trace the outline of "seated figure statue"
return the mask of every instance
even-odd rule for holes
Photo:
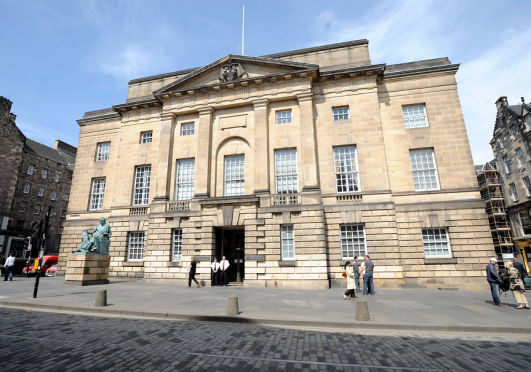
[[[99,217],[100,224],[96,226],[92,232],[88,232],[88,230],[83,230],[82,235],[82,242],[76,251],[71,252],[74,253],[79,253],[81,254],[90,252],[94,253],[105,254],[109,254],[109,250],[111,234],[111,230],[109,224],[106,223],[106,219],[103,217]]]

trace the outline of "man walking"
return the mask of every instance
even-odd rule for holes
[[[228,286],[227,275],[227,269],[229,268],[230,264],[226,259],[226,256],[223,256],[221,261],[220,264],[220,286],[224,286],[222,285]]]
[[[371,295],[375,295],[373,280],[373,276],[374,264],[370,259],[369,254],[364,257],[365,262],[364,263],[365,265],[363,269],[364,286],[363,293],[365,295],[367,295],[369,290]]]
[[[524,278],[528,277],[528,275],[524,265],[520,262],[517,259],[517,254],[515,251],[514,256],[513,263],[513,267],[518,270],[520,277],[520,278],[523,281]]]
[[[212,273],[212,277],[211,284],[212,286],[216,286],[219,285],[219,271],[220,265],[216,258],[214,258],[214,263],[213,261],[211,265]]]
[[[196,270],[196,262],[194,258],[195,257],[191,257],[191,261],[189,266],[189,270],[188,287],[191,287],[191,281],[193,280],[196,284],[199,289],[200,285],[195,278]]]
[[[12,281],[13,271],[15,263],[15,260],[14,255],[12,252],[9,257],[6,260],[4,265],[5,271],[5,277],[4,281],[7,281],[9,276],[9,280]]]
[[[358,263],[358,258],[356,255],[354,258],[354,262],[352,265],[354,270],[355,278],[356,293],[358,293],[360,292],[359,279],[360,275],[360,271]]]
[[[497,270],[495,266],[497,262],[497,258],[491,258],[489,263],[486,268],[486,276],[491,288],[491,292],[495,307],[496,306],[505,307],[506,305],[501,304],[498,294],[498,283],[501,283],[501,279],[498,274]]]

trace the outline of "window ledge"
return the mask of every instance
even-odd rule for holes
[[[457,264],[458,262],[457,258],[454,258],[451,257],[447,258],[426,258],[424,259],[424,263],[425,265],[436,264]]]
[[[296,261],[294,260],[292,261],[278,261],[278,266],[281,267],[296,267]]]
[[[144,262],[142,261],[124,261],[122,264],[123,267],[142,267],[144,266]]]

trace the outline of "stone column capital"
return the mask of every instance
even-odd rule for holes
[[[312,101],[314,96],[313,92],[307,92],[303,93],[297,94],[297,98],[299,102]]]
[[[267,107],[269,100],[265,98],[263,98],[261,99],[253,100],[252,103],[255,109],[258,108],[263,107]]]
[[[162,112],[160,115],[161,119],[165,121],[169,120],[173,120],[175,117],[175,113],[171,112]]]
[[[199,114],[199,115],[203,115],[212,114],[214,111],[215,110],[211,107],[201,107],[203,108],[198,108],[197,110]]]

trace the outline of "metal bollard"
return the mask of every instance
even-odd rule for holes
[[[238,301],[238,297],[234,296],[230,296],[228,299],[227,307],[226,311],[226,315],[238,315],[239,313]]]
[[[361,321],[369,321],[370,319],[368,306],[367,301],[359,300],[358,300],[356,304],[356,320]]]
[[[101,290],[103,291],[98,291],[97,294],[95,302],[95,305],[96,307],[107,306],[107,291],[105,290]]]

